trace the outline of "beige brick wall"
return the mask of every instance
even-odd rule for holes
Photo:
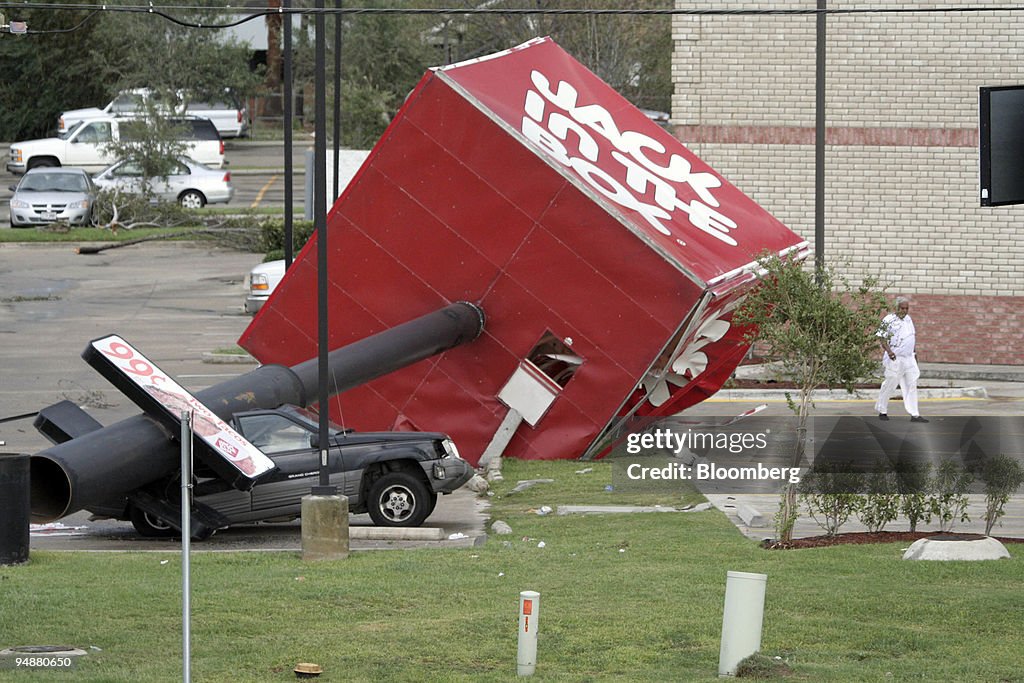
[[[826,168],[826,254],[830,261],[850,261],[849,274],[881,271],[896,289],[908,292],[969,295],[1022,295],[1024,284],[1024,207],[979,207],[976,135],[979,85],[1024,84],[1024,12],[995,11],[964,13],[833,15],[828,18],[827,120],[829,128],[844,129],[843,144],[828,145]],[[814,158],[813,137],[814,109],[815,20],[813,16],[754,16],[692,17],[674,16],[676,90],[673,102],[673,123],[695,127],[719,126],[737,132],[731,141],[690,143],[692,128],[678,134],[696,153],[797,232],[814,239]],[[956,144],[874,144],[857,138],[865,129],[905,129],[963,133]],[[883,1],[833,2],[829,9],[893,7]],[[814,8],[814,1],[771,3],[771,8]],[[907,3],[905,7],[961,6],[944,0],[937,3]],[[727,0],[716,7],[750,7],[749,3]],[[794,144],[791,130],[802,128],[805,138]],[[760,129],[760,143],[749,142],[751,131]],[[986,0],[971,6],[1000,5]]]

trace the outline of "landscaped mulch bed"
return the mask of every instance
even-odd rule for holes
[[[796,539],[784,544],[773,540],[767,540],[761,543],[763,548],[779,550],[824,547],[848,544],[911,543],[922,538],[930,538],[934,540],[979,540],[986,537],[980,534],[939,532],[891,532],[883,531],[874,533],[866,532],[840,533],[833,536],[818,536]],[[1024,538],[993,537],[1004,544],[1015,544],[1024,543]]]

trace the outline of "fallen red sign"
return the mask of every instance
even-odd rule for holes
[[[573,458],[597,450],[600,438],[629,415],[667,415],[704,399],[720,388],[745,353],[742,330],[731,324],[731,314],[752,282],[758,254],[806,249],[806,243],[713,170],[549,39],[537,39],[497,55],[433,70],[426,74],[329,214],[331,345],[339,347],[454,300],[479,303],[488,317],[482,338],[354,389],[332,400],[331,416],[361,429],[432,429],[452,434],[466,458],[475,463],[498,433],[513,433],[503,454],[523,458]],[[310,243],[239,341],[263,363],[293,364],[316,354],[316,241]]]

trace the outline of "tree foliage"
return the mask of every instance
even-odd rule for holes
[[[738,324],[751,326],[746,340],[762,347],[768,356],[779,363],[782,375],[799,387],[796,401],[787,395],[790,407],[796,415],[798,436],[792,465],[804,465],[807,420],[812,406],[812,391],[822,385],[840,387],[852,391],[856,382],[878,374],[879,347],[876,332],[887,307],[885,295],[876,278],[868,277],[856,286],[836,274],[833,268],[826,266],[812,272],[795,258],[766,254],[759,259],[761,274],[759,283],[736,312],[734,319]],[[797,512],[795,486],[789,485],[784,495],[778,521],[779,538],[784,542],[790,541]]]
[[[146,87],[169,93],[182,93],[185,106],[188,100],[196,101],[224,99],[226,88],[236,96],[244,96],[255,93],[261,82],[261,75],[249,68],[250,53],[248,47],[228,38],[223,31],[185,27],[144,13],[119,13],[104,16],[105,20],[97,33],[97,40],[104,45],[117,45],[118,49],[101,50],[96,56],[103,79],[113,86],[111,95],[125,88]],[[185,13],[174,9],[174,16],[191,22],[210,24],[222,20],[224,15],[202,9],[202,5],[215,6],[208,0],[191,5],[196,8]]]
[[[120,90],[143,87],[168,92],[181,92],[187,98],[197,100],[224,99],[226,87],[239,97],[256,92],[261,76],[249,68],[249,48],[227,40],[222,31],[181,27],[153,14],[72,10],[35,9],[17,13],[16,18],[27,21],[31,31],[67,31],[1,37],[0,42],[0,67],[5,75],[0,81],[0,138],[14,140],[46,136],[53,128],[61,111],[84,107],[103,107]],[[210,23],[215,15],[201,8],[172,11],[183,20]],[[167,4],[166,0],[154,2],[155,6]],[[206,6],[214,6],[210,0],[204,0]]]
[[[186,153],[188,146],[184,127],[181,122],[167,117],[149,100],[142,117],[135,119],[121,121],[120,126],[121,134],[119,140],[113,140],[106,145],[107,152],[117,159],[130,160],[139,166],[141,172],[142,194],[148,197],[151,193],[151,184],[154,179],[168,176],[177,165],[177,157]]]
[[[454,33],[461,38],[454,57],[469,59],[512,47],[534,37],[549,36],[608,84],[638,107],[669,111],[673,88],[671,72],[672,49],[671,20],[670,15],[633,15],[619,14],[597,15],[517,14],[513,15],[469,15],[449,17],[449,34]],[[641,9],[672,8],[671,0],[583,0],[571,4],[573,9]],[[561,0],[505,0],[488,5],[494,8],[523,9],[563,9],[569,5]],[[448,6],[480,6],[479,0],[462,0]]]
[[[431,15],[350,15],[344,18],[342,45],[342,145],[352,148],[367,147],[375,143],[424,73],[431,67],[483,56],[512,47],[537,36],[551,35],[565,49],[637,106],[668,111],[672,93],[671,70],[672,46],[670,16],[497,14],[473,15],[455,13]],[[294,51],[296,90],[309,92],[313,76],[312,30],[296,31]],[[366,0],[365,7],[424,8],[473,8],[481,6],[480,0]],[[671,6],[669,0],[589,0],[575,6],[594,9]],[[554,0],[505,0],[487,3],[490,9],[559,8]],[[327,69],[333,68],[333,26],[327,21],[328,44]],[[333,78],[328,78],[328,100],[333,102]],[[328,119],[334,116],[328,104]]]
[[[107,84],[97,76],[93,61],[97,46],[97,38],[103,17],[87,10],[55,12],[38,9],[20,11],[5,10],[9,18],[26,21],[32,30],[69,31],[65,33],[33,35],[0,35],[0,128],[0,140],[19,140],[41,137],[54,128],[59,113],[73,106],[84,106],[109,101]]]
[[[876,277],[868,277],[855,286],[827,266],[818,271],[807,270],[799,260],[769,254],[759,260],[763,273],[758,286],[737,311],[737,323],[754,326],[747,339],[765,349],[765,354],[780,364],[783,375],[799,387],[800,399],[796,414],[804,415],[810,404],[810,392],[820,385],[838,386],[852,392],[856,382],[877,375],[880,351],[876,332],[889,304]]]
[[[433,66],[481,56],[548,34],[576,58],[639,107],[668,111],[671,98],[671,18],[667,15],[470,15],[453,13],[430,15],[345,15],[342,21],[342,142],[346,147],[361,148],[374,144],[425,71]],[[61,110],[104,105],[120,90],[141,87],[184,94],[191,99],[216,99],[229,87],[238,97],[260,93],[264,74],[249,67],[252,57],[249,47],[228,41],[223,31],[178,26],[154,14],[64,9],[36,9],[20,12],[17,18],[27,20],[32,30],[69,32],[5,37],[0,42],[4,79],[0,79],[0,137],[13,140],[44,136],[51,130]],[[310,99],[313,79],[312,17],[304,16],[293,36],[294,90]],[[403,9],[479,7],[480,0],[366,0],[362,6]],[[219,0],[196,0],[188,10],[169,10],[180,19],[204,24],[219,23],[225,16],[211,8],[224,6]],[[588,9],[672,7],[670,0],[580,0],[572,8]],[[564,4],[555,0],[500,0],[486,3],[491,9],[559,9]],[[275,50],[268,51],[267,85],[276,90],[279,63]],[[333,68],[333,19],[327,19],[328,69]],[[154,0],[154,7],[170,5],[169,0]]]

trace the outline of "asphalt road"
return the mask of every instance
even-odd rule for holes
[[[251,318],[242,312],[244,274],[262,258],[259,254],[238,252],[196,243],[153,243],[114,249],[95,255],[78,255],[73,244],[0,244],[0,443],[0,453],[35,453],[51,445],[32,427],[31,419],[10,419],[68,398],[106,426],[141,412],[79,357],[90,340],[115,332],[127,340],[193,393],[253,369],[253,364],[213,364],[204,360],[204,354],[233,347]],[[100,549],[160,549],[168,544],[141,540],[126,522],[88,522],[88,513],[76,513],[59,521],[72,529],[33,534],[31,546]],[[443,496],[427,525],[444,526],[446,545],[466,545],[482,534],[483,519],[475,495]],[[243,527],[219,533],[202,546],[208,549],[298,549],[301,541],[298,524]],[[353,547],[407,547],[411,542],[353,542]],[[450,534],[461,534],[464,538],[448,540]],[[353,524],[367,522],[354,516]]]

